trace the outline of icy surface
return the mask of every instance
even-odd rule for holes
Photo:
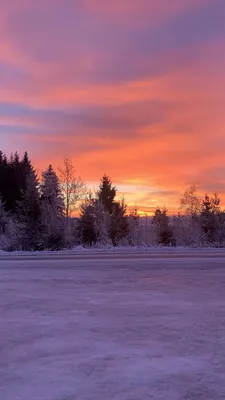
[[[155,258],[133,257],[109,259],[95,258],[41,259],[0,259],[0,400],[6,400],[196,400],[225,400],[225,258],[207,258],[208,254],[204,253],[204,258]]]

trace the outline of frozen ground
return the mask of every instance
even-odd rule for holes
[[[186,256],[185,252],[173,256],[164,252],[162,258],[156,251],[153,255],[139,254],[87,255],[47,256],[0,256],[0,400],[218,400],[225,400],[225,255],[223,251],[216,253],[196,252]]]

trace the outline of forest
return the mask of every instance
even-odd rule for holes
[[[117,200],[117,189],[113,184],[109,176],[105,175],[101,178],[98,189],[94,193],[88,190],[86,183],[77,175],[73,163],[68,159],[64,159],[62,167],[56,170],[50,165],[40,175],[36,171],[26,151],[21,159],[17,152],[8,157],[0,150],[0,250],[7,251],[27,251],[71,249],[77,246],[173,246],[196,247],[225,247],[225,212],[222,208],[219,194],[215,192],[211,195],[206,194],[202,199],[198,194],[197,187],[193,185],[186,189],[180,201],[180,207],[175,215],[168,215],[167,208],[157,208],[152,216],[139,216],[136,208],[129,211],[124,198]]]

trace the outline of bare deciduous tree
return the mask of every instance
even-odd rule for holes
[[[201,209],[201,203],[197,193],[197,188],[195,185],[191,185],[184,193],[183,198],[181,198],[180,203],[181,207],[184,211],[186,215],[193,217],[200,213]]]
[[[76,171],[72,161],[67,158],[65,158],[63,163],[63,167],[58,168],[59,173],[59,177],[61,188],[62,193],[64,198],[65,206],[65,213],[67,220],[76,209],[77,211],[79,201],[82,199],[87,192],[86,184],[81,178],[80,176],[76,177]]]

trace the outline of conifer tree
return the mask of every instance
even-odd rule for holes
[[[63,247],[64,233],[63,218],[64,204],[59,182],[57,175],[53,169],[51,165],[49,165],[48,169],[42,173],[42,182],[40,186],[41,201],[42,223],[44,227],[47,245],[50,248],[55,249]]]
[[[96,220],[95,209],[95,204],[96,200],[92,198],[91,194],[89,194],[88,198],[85,199],[81,205],[81,210],[79,222],[79,233],[80,239],[82,244],[89,246],[95,245],[97,242]]]
[[[100,184],[99,189],[97,193],[98,199],[103,205],[110,218],[109,235],[113,245],[117,245],[121,239],[125,238],[129,234],[129,229],[128,220],[126,214],[126,206],[124,200],[120,202],[115,200],[116,195],[117,191],[116,187],[112,185],[111,179],[105,174],[102,178]]]
[[[10,156],[10,161],[1,151],[0,158],[0,194],[5,204],[6,210],[14,214],[16,213],[17,209],[17,205],[22,199],[22,195],[25,191],[26,187],[26,181],[27,177],[32,170],[32,165],[31,163],[26,152],[21,162],[17,152],[16,152]]]
[[[113,207],[116,195],[117,190],[115,186],[113,186],[110,178],[105,174],[102,178],[99,187],[99,191],[98,189],[97,195],[99,200],[104,206],[107,211],[110,215],[113,213]]]
[[[220,209],[220,199],[218,195],[218,193],[214,193],[212,198],[210,200],[210,197],[206,194],[202,202],[201,221],[201,226],[203,234],[203,239],[208,243],[212,243],[210,244],[217,242],[218,238],[217,231],[219,231],[218,222],[219,224],[220,217],[219,219]]]
[[[35,171],[32,169],[26,179],[26,187],[23,193],[21,199],[18,203],[17,211],[17,215],[18,221],[23,225],[21,225],[24,232],[23,237],[23,248],[26,250],[38,250],[41,246],[41,233],[42,229],[41,216],[40,197],[38,187],[39,189],[39,183]]]

